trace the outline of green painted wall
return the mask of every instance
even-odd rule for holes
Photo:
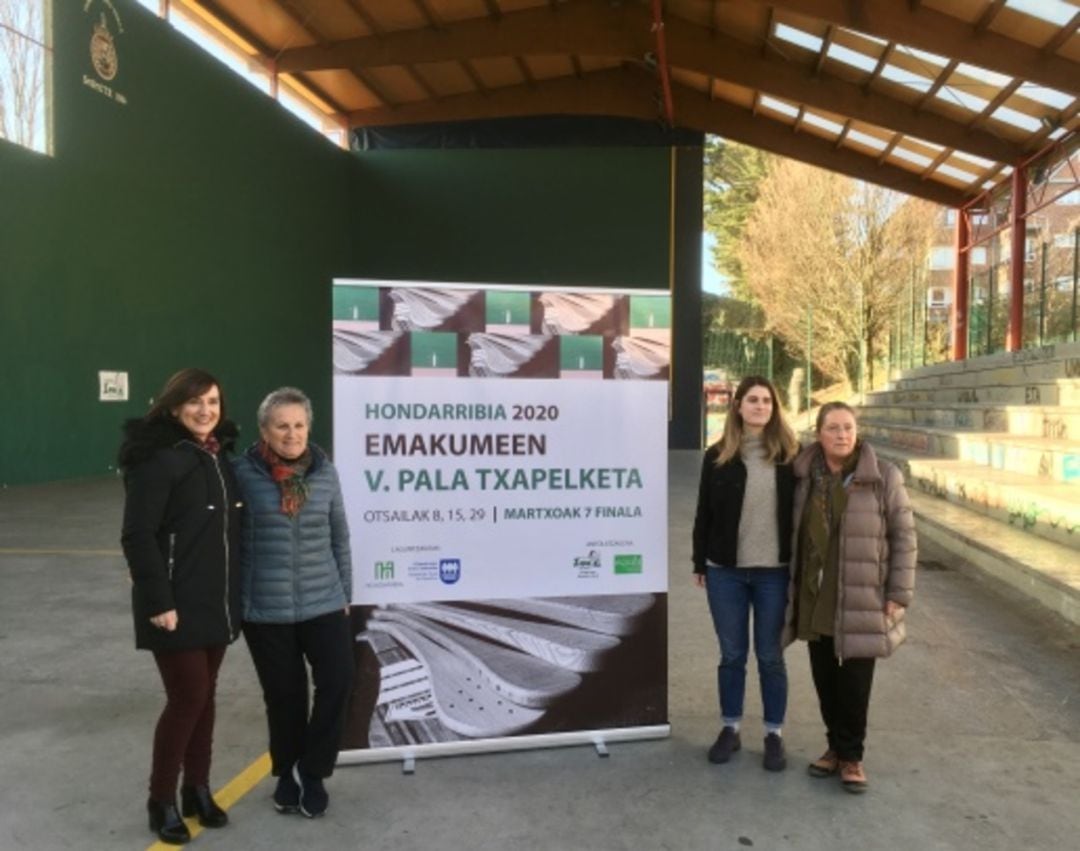
[[[337,276],[665,287],[668,278],[669,152],[665,149],[391,152],[354,155],[336,149],[131,0],[114,0],[124,28],[116,37],[120,71],[111,86],[128,99],[124,106],[83,84],[95,78],[87,50],[92,28],[106,6],[93,0],[87,12],[83,3],[54,3],[54,158],[33,155],[0,140],[0,353],[3,411],[0,417],[0,486],[106,474],[111,470],[122,420],[142,413],[166,376],[180,366],[199,365],[218,373],[245,440],[254,438],[254,408],[264,394],[280,384],[297,384],[312,394],[316,409],[315,439],[327,444],[330,430],[329,281]],[[97,402],[97,370],[128,370],[132,397],[128,403]]]
[[[360,225],[367,239],[364,266],[372,276],[491,282],[666,288],[669,280],[670,152],[667,148],[582,148],[529,150],[384,151],[358,155],[365,192],[357,200]]]

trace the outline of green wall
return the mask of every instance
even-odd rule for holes
[[[124,106],[83,85],[84,76],[94,78],[87,51],[92,26],[106,6],[94,3],[54,3],[54,157],[41,157],[0,141],[0,357],[4,405],[0,423],[0,486],[99,475],[111,471],[123,419],[141,414],[167,375],[180,366],[200,365],[218,374],[246,442],[254,436],[254,408],[265,392],[287,382],[305,388],[316,402],[315,439],[330,443],[330,280],[336,276],[666,287],[668,278],[669,152],[665,149],[605,149],[348,153],[341,152],[131,0],[115,0],[125,31],[115,35],[121,70],[112,85],[128,99]],[[128,370],[132,397],[128,403],[97,402],[97,370]]]
[[[669,279],[670,151],[666,148],[581,148],[529,150],[382,151],[359,154],[364,191],[356,200],[359,225],[366,238],[364,264],[370,276],[513,283],[667,288]]]

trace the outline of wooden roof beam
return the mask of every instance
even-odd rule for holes
[[[646,8],[631,4],[616,6],[595,0],[552,7],[541,6],[503,15],[498,19],[485,16],[443,25],[434,23],[430,27],[386,33],[380,38],[367,36],[333,43],[292,48],[282,51],[278,61],[282,70],[315,70],[356,66],[378,66],[538,54],[566,54],[634,57],[638,60],[654,47]]]
[[[205,12],[218,20],[225,27],[247,42],[259,52],[256,58],[270,68],[274,63],[275,51],[238,20],[225,10],[214,0],[196,0],[195,4],[202,8]],[[340,116],[346,112],[339,103],[319,86],[304,78],[302,83],[317,97],[332,108]],[[279,73],[283,70],[278,66],[275,70]]]
[[[868,92],[872,89],[873,84],[881,75],[896,47],[896,43],[891,41],[886,43],[878,60],[872,72],[862,85],[864,91]]]
[[[951,15],[923,6],[915,9],[893,0],[756,0],[784,10],[856,30],[880,38],[950,57],[1010,76],[1044,84],[1066,92],[1080,93],[1080,76],[1077,63],[990,30],[978,33],[972,25]]]
[[[916,111],[920,110],[944,87],[948,80],[959,65],[959,60],[954,59],[949,61],[937,76],[927,91],[920,97],[915,106]]]
[[[834,38],[835,30],[834,26],[827,26],[825,35],[822,41],[822,44],[815,62],[814,75],[816,78],[820,75],[827,57]]]
[[[1080,26],[1080,10],[1065,25],[1061,27],[1055,35],[1045,43],[1041,49],[1044,54],[1053,54],[1066,42],[1070,39]]]
[[[569,77],[540,81],[531,86],[526,84],[448,97],[437,103],[426,102],[356,111],[349,116],[351,126],[389,126],[420,123],[545,115],[609,115],[655,121],[660,116],[654,76],[630,68],[588,73],[581,80]],[[960,206],[971,196],[937,181],[920,179],[919,175],[890,164],[877,165],[873,159],[848,149],[836,149],[832,141],[809,134],[793,134],[789,124],[767,118],[753,116],[749,111],[720,100],[710,101],[707,94],[679,84],[673,84],[673,94],[680,127],[721,135],[726,138],[945,205]]]
[[[1024,154],[1023,147],[986,131],[970,130],[961,123],[929,110],[917,112],[910,103],[876,92],[866,92],[862,85],[824,74],[816,78],[799,65],[778,59],[764,58],[752,47],[729,36],[709,33],[708,29],[677,18],[668,18],[667,33],[670,61],[673,66],[722,79],[753,90],[758,90],[790,101],[910,135],[996,161],[1013,161]]]
[[[506,14],[499,23],[484,17],[450,25],[440,32],[424,29],[361,38],[330,45],[296,48],[284,51],[278,61],[282,70],[409,64],[436,61],[460,61],[496,56],[539,54],[603,55],[638,60],[653,48],[649,21],[642,6],[630,4],[614,7],[605,1],[560,6],[555,14],[547,7]],[[1026,149],[998,136],[968,127],[936,113],[917,113],[909,103],[875,92],[865,92],[862,86],[827,74],[815,79],[802,67],[780,59],[762,57],[758,49],[731,37],[677,17],[667,16],[664,27],[670,65],[803,104],[908,134],[996,161],[1014,161],[1022,157]]]
[[[975,24],[975,31],[980,34],[986,31],[999,14],[1002,8],[1005,6],[1006,0],[992,0]]]
[[[310,11],[304,17],[288,3],[279,4],[278,8],[291,19],[298,28],[309,38],[323,44],[329,43],[329,39],[310,23]],[[378,100],[385,104],[390,104],[394,101],[373,81],[363,68],[351,66],[346,66],[369,91]],[[284,72],[278,62],[278,73]]]

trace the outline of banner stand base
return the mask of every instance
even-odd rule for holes
[[[401,760],[404,774],[414,774],[416,760],[451,756],[583,745],[592,745],[600,757],[608,756],[607,745],[614,742],[637,741],[665,738],[670,735],[670,724],[595,730],[571,731],[546,734],[468,740],[342,751],[336,761],[339,766],[386,762]]]

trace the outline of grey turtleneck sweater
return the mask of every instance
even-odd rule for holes
[[[760,436],[744,434],[741,446],[741,457],[747,471],[746,485],[738,530],[737,567],[780,567],[777,525],[777,499],[775,466],[765,459],[763,442]]]

